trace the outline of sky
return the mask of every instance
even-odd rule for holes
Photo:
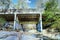
[[[29,0],[32,2],[28,5],[32,8],[34,8],[36,4],[35,5],[36,1],[37,0]]]
[[[16,4],[18,1],[16,0],[12,0],[12,3]]]
[[[28,0],[25,2],[27,2],[30,8],[34,8],[35,6],[35,4],[36,0]],[[12,3],[17,4],[18,1],[16,0],[12,0]]]

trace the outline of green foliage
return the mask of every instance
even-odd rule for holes
[[[54,17],[54,12],[49,12],[47,10],[43,16],[45,15],[46,17],[46,21],[48,21]]]
[[[57,6],[57,2],[54,1],[56,0],[52,0],[48,2],[47,2],[45,6],[46,6],[46,10],[44,11],[48,10],[46,11],[54,11],[55,10]]]
[[[6,21],[4,18],[0,17],[0,25],[3,25]]]
[[[47,1],[45,11],[43,15],[43,25],[46,25],[50,23],[53,24],[48,26],[49,27],[50,26],[52,28],[59,29],[60,31],[60,14],[59,16],[60,12],[60,11],[57,7],[57,2],[54,1],[56,0],[52,0],[48,2]],[[57,11],[59,14],[56,14]],[[44,17],[45,17],[45,18],[44,19]]]

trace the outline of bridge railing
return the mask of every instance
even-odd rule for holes
[[[9,14],[20,13],[40,13],[40,10],[34,9],[0,9],[0,14],[3,14],[1,13],[6,14],[4,13]]]

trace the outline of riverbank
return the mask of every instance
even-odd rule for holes
[[[42,33],[42,35],[52,39],[60,39],[60,33],[58,32],[48,32],[45,30],[43,30]]]

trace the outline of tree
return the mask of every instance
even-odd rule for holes
[[[12,0],[0,0],[0,7],[3,9],[8,9],[10,5],[11,1]]]
[[[57,4],[56,0],[50,0],[46,3],[45,7],[46,6],[45,10],[52,11],[54,11],[56,9],[57,5]]]
[[[18,1],[17,5],[15,5],[17,9],[24,8],[28,8],[28,3],[26,1],[28,0],[18,0]]]
[[[58,6],[56,0],[48,0],[50,1],[46,3],[45,8],[46,6],[45,11],[43,15],[43,25],[46,29],[46,27],[55,28],[55,29],[58,28],[60,29],[59,25],[60,27],[60,14],[59,17],[57,13],[56,15],[56,12],[60,13],[60,10],[56,7]]]

